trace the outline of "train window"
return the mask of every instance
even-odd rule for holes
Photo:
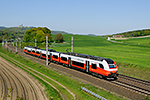
[[[103,69],[104,69],[104,66],[101,64],[99,64],[99,67]]]
[[[115,68],[114,64],[109,64],[109,68]]]
[[[34,49],[32,52],[35,53]]]
[[[46,57],[46,54],[42,54],[42,56]]]
[[[106,60],[108,64],[114,64],[113,60],[109,59],[104,59]]]
[[[92,68],[95,69],[97,69],[96,64],[92,64]]]
[[[37,54],[40,54],[40,52],[36,51]]]
[[[58,59],[58,56],[57,55],[53,55],[53,58]]]
[[[31,52],[29,49],[28,52]]]
[[[77,61],[72,61],[72,64],[77,66],[84,67],[84,63],[76,62]]]
[[[65,57],[61,57],[61,60],[66,61],[67,61],[67,58]]]

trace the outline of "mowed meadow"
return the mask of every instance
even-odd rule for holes
[[[142,46],[149,46],[150,48],[150,37],[146,37],[142,38],[138,37],[136,38],[131,38],[123,40],[117,40],[117,41],[129,44],[132,44]]]
[[[150,80],[149,78],[150,72],[150,46],[148,45],[139,45],[129,43],[125,44],[121,43],[113,43],[109,41],[106,40],[106,37],[93,36],[75,35],[67,34],[63,34],[65,41],[65,43],[52,44],[52,49],[54,49],[57,51],[62,52],[66,52],[67,47],[69,52],[71,49],[71,37],[72,35],[74,40],[73,43],[73,51],[77,53],[87,54],[101,57],[113,59],[116,63],[117,61],[118,68],[119,66],[120,73],[140,78],[147,80]],[[144,40],[142,41],[147,41],[147,43],[149,43],[148,40]],[[136,41],[138,41],[137,38]],[[55,36],[54,34],[53,37]],[[140,38],[139,41],[141,40]]]

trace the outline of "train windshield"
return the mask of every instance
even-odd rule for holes
[[[107,62],[109,66],[109,68],[115,68],[114,61],[110,59],[105,59]]]

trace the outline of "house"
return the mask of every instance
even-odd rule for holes
[[[23,27],[23,24],[19,25],[17,26],[19,27]]]
[[[125,36],[123,35],[113,35],[113,37],[118,38],[123,38]]]

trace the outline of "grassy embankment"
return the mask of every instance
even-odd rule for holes
[[[138,78],[150,81],[150,46],[149,38],[141,39],[143,38],[135,39],[130,40],[132,41],[125,40],[128,41],[127,44],[123,44],[113,43],[106,40],[105,37],[84,36],[80,35],[75,35],[65,34],[62,36],[64,36],[66,43],[58,44],[53,44],[52,50],[53,49],[57,50],[55,51],[66,52],[67,47],[68,48],[70,48],[71,35],[72,36],[74,37],[74,52],[92,55],[108,58],[113,59],[117,64],[119,69],[119,73],[122,74]],[[135,45],[133,42],[137,42],[138,41],[137,45],[136,43]],[[138,45],[139,42],[141,44],[139,45]],[[132,43],[128,43],[131,42],[132,42]],[[54,35],[53,36],[54,38]]]
[[[130,38],[122,40],[114,40],[120,42],[121,42],[125,44],[135,45],[144,46],[150,47],[150,37],[138,38],[139,37],[135,38]]]
[[[94,96],[89,95],[86,93],[80,90],[81,86],[85,87],[90,90],[108,99],[114,100],[117,99],[117,100],[122,98],[121,97],[117,97],[113,95],[108,92],[105,92],[104,90],[96,88],[88,84],[85,84],[76,80],[72,79],[72,78],[62,74],[63,73],[52,70],[51,69],[44,66],[36,63],[30,60],[28,60],[18,55],[7,51],[1,48],[1,44],[0,47],[0,52],[1,52],[18,61],[42,73],[59,82],[68,88],[74,93],[76,94],[77,98],[77,99],[86,100],[92,100],[97,98],[92,97]],[[58,100],[61,99],[61,98],[57,91],[53,89],[53,88],[43,81],[37,77],[30,73],[32,75],[37,79],[38,79],[40,83],[41,83],[45,86],[47,94],[48,97],[50,98],[54,97],[53,98]],[[67,91],[63,88],[59,86],[55,83],[48,79],[42,76],[39,77],[43,77],[46,80],[52,84],[58,89],[59,89],[59,91],[65,95],[66,95],[67,98],[72,99],[72,98],[68,93],[67,95]],[[3,57],[1,54],[0,56]],[[6,60],[10,61],[9,59]],[[16,66],[20,67],[17,65],[16,65]],[[13,63],[12,61],[11,63]]]

